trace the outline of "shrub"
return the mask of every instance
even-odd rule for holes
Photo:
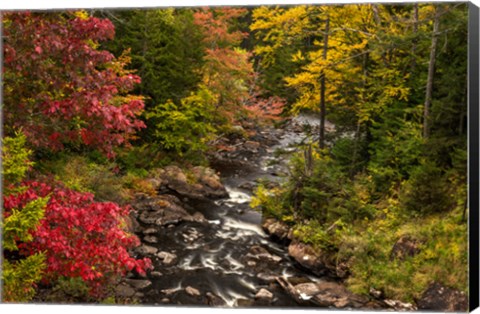
[[[18,260],[14,260],[11,256],[15,256],[18,250],[19,243],[26,243],[32,241],[31,231],[35,230],[39,225],[41,220],[44,216],[44,209],[49,197],[35,199],[21,207],[16,206],[9,211],[5,211],[3,215],[3,220],[0,225],[2,231],[3,265],[1,277],[3,282],[2,297],[4,301],[8,302],[12,301],[19,302],[29,301],[33,297],[35,290],[35,283],[41,279],[43,270],[45,267],[45,255],[39,252]],[[15,137],[7,137],[2,140],[2,160],[3,164],[2,173],[4,181],[4,195],[14,195],[18,189],[16,184],[24,178],[27,171],[32,164],[29,160],[30,151],[25,148],[25,136],[21,133],[17,133]]]
[[[260,184],[255,191],[254,195],[252,198],[250,205],[253,208],[260,208],[264,216],[271,217],[284,221],[288,221],[291,220],[292,212],[290,207],[285,205],[283,198],[285,197],[285,191],[279,188],[268,190],[264,185]]]
[[[211,138],[215,131],[213,124],[214,116],[215,118],[214,107],[215,99],[209,90],[205,88],[201,88],[197,93],[193,93],[188,97],[181,100],[181,104],[178,105],[170,101],[164,104],[157,105],[152,111],[148,112],[146,116],[154,129],[153,134],[165,150],[175,153],[180,156],[193,157],[199,157],[198,153],[204,152],[207,148],[206,144]]]
[[[413,169],[411,176],[404,186],[400,195],[400,198],[406,209],[412,212],[417,213],[427,214],[446,211],[452,209],[452,203],[449,197],[447,182],[440,169],[433,162],[425,162]]]
[[[316,220],[311,220],[304,224],[298,224],[295,226],[293,235],[299,240],[304,243],[312,245],[315,248],[319,250],[324,249],[324,250],[335,251],[336,249],[335,238],[335,234],[329,234],[327,230]],[[338,225],[343,225],[339,220]]]
[[[23,208],[30,202],[43,197],[50,196],[45,212],[45,216],[38,228],[32,232],[33,242],[19,244],[22,254],[26,256],[35,254],[39,252],[45,252],[47,266],[44,279],[48,281],[55,280],[62,276],[73,278],[79,277],[88,284],[93,295],[102,295],[102,286],[116,275],[121,275],[134,269],[142,275],[151,265],[151,261],[147,259],[137,260],[129,256],[128,249],[138,245],[139,241],[135,236],[127,234],[122,228],[123,218],[128,216],[129,208],[122,208],[113,203],[97,203],[93,201],[93,194],[78,192],[61,187],[52,187],[44,183],[28,182],[23,185],[26,190],[16,195],[4,197],[4,206],[7,217],[16,208]]]
[[[26,173],[34,163],[29,160],[31,153],[31,151],[26,148],[26,138],[24,134],[17,131],[14,137],[6,137],[2,139],[2,174],[4,183],[13,184],[20,182],[24,178]]]

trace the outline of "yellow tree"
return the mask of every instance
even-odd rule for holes
[[[295,88],[300,95],[293,107],[293,111],[310,110],[320,112],[320,125],[319,144],[322,149],[324,145],[324,121],[326,114],[326,106],[342,106],[350,110],[353,108],[353,102],[358,101],[364,73],[362,59],[368,52],[364,51],[373,34],[369,32],[368,25],[372,22],[368,18],[367,7],[362,5],[348,5],[339,7],[321,6],[312,6],[310,10],[310,21],[318,23],[316,38],[313,42],[313,49],[305,54],[299,52],[291,57],[295,60],[306,63],[296,75],[286,78],[287,84]]]

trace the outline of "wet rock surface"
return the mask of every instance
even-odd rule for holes
[[[299,265],[315,274],[319,276],[328,275],[336,275],[336,254],[322,250],[315,249],[311,246],[297,241],[293,241],[288,247],[288,253]]]
[[[270,235],[273,240],[285,244],[289,244],[293,238],[292,234],[292,230],[290,229],[288,225],[273,218],[267,218],[262,222],[262,227],[266,233]]]

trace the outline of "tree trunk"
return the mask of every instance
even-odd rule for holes
[[[319,145],[320,149],[323,149],[325,145],[325,117],[326,113],[325,102],[325,72],[326,71],[322,70],[320,80],[321,85],[320,89],[320,116]],[[327,16],[325,28],[324,40],[323,55],[324,62],[327,58],[328,43],[329,23],[329,17]]]
[[[425,101],[424,105],[423,128],[423,137],[428,138],[430,134],[429,126],[430,110],[432,98],[432,94],[434,74],[435,69],[436,53],[438,39],[439,25],[440,16],[439,11],[436,7],[435,10],[435,14],[433,28],[431,43],[430,53],[430,57],[428,69],[428,75],[427,79]]]

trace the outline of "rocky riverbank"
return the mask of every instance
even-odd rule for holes
[[[356,295],[347,290],[343,283],[349,275],[350,261],[339,259],[335,252],[321,251],[296,239],[291,228],[286,224],[273,218],[263,217],[251,210],[248,205],[251,193],[259,181],[268,181],[271,186],[277,185],[285,171],[285,161],[278,157],[272,158],[274,150],[293,151],[294,147],[288,145],[302,140],[302,128],[296,123],[288,123],[281,129],[268,128],[255,130],[255,135],[248,138],[236,137],[218,140],[223,148],[210,157],[212,168],[198,167],[187,169],[171,166],[151,172],[149,180],[157,192],[156,195],[138,194],[132,204],[133,210],[129,227],[142,241],[142,245],[132,253],[139,257],[150,257],[155,268],[144,278],[132,272],[116,286],[116,298],[120,300],[131,300],[143,304],[166,305],[196,305],[254,307],[268,306],[293,307],[300,306],[348,309],[392,309],[397,311],[423,309],[448,310],[460,310],[465,308],[466,295],[434,283],[415,304],[385,299],[382,292],[371,288],[370,295]],[[408,239],[403,239],[391,250],[395,256],[415,254],[417,246]]]

